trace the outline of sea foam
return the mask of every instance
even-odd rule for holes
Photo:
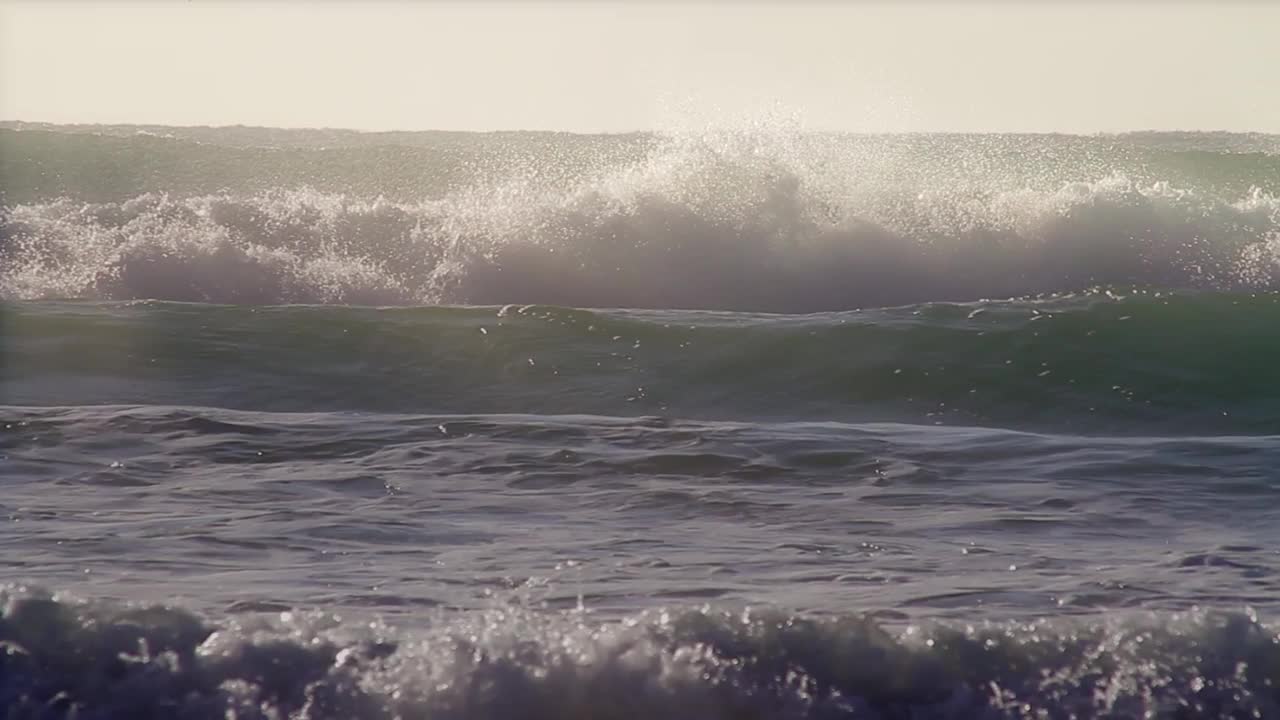
[[[713,309],[798,312],[1073,291],[1099,285],[1136,285],[1166,288],[1273,289],[1280,280],[1280,199],[1258,187],[1226,195],[1219,189],[1128,177],[1092,160],[1038,177],[963,138],[935,149],[937,170],[916,149],[910,158],[885,150],[859,154],[833,139],[737,133],[668,137],[640,159],[559,173],[524,170],[415,202],[369,199],[302,188],[180,196],[151,193],[120,202],[88,203],[69,198],[9,206],[0,220],[0,296],[11,298],[160,299],[228,303],[457,304],[541,303],[572,306]]]
[[[471,613],[442,613],[426,628],[396,629],[378,622],[356,622],[325,611],[238,615],[214,622],[175,608],[115,606],[11,587],[0,598],[0,700],[11,717],[54,718],[504,718],[1189,718],[1276,717],[1280,712],[1280,636],[1251,614],[1189,614],[964,626],[932,625],[889,630],[856,615],[820,618],[768,611],[710,609],[660,610],[609,621],[578,612],[565,613],[506,607]]]

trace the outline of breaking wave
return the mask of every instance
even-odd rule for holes
[[[954,167],[934,174],[920,161],[896,175],[891,162],[864,168],[838,155],[839,148],[743,134],[669,138],[641,159],[550,180],[534,168],[416,202],[361,198],[304,188],[175,196],[152,192],[119,202],[88,203],[68,197],[7,206],[0,220],[0,298],[158,299],[224,303],[461,304],[535,303],[585,307],[671,308],[798,312],[1073,291],[1101,285],[1220,289],[1274,289],[1280,282],[1280,198],[1259,187],[1233,195],[1156,180],[1148,182],[1108,172],[1078,180],[972,181]]]
[[[1082,718],[1225,718],[1280,717],[1280,634],[1248,612],[1167,614],[1111,619],[1067,619],[972,626],[930,625],[888,630],[863,617],[805,617],[774,611],[714,609],[660,610],[608,621],[582,613],[503,607],[474,612],[440,612],[430,627],[404,630],[318,611],[236,615],[217,622],[174,608],[110,605],[12,587],[0,595],[0,702],[9,717],[56,718],[431,718],[611,718]]]

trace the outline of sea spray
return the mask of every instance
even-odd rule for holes
[[[1195,613],[961,626],[938,624],[889,631],[855,615],[821,618],[764,610],[664,609],[612,621],[512,608],[440,615],[432,627],[400,630],[380,622],[358,623],[319,610],[236,616],[214,621],[177,609],[86,602],[19,587],[6,590],[0,620],[0,701],[11,716],[46,718],[180,717],[185,718],[452,718],[459,720],[530,718],[990,718],[1205,718],[1274,717],[1280,710],[1280,635],[1250,613]]]
[[[509,138],[471,149],[491,167],[464,180],[423,187],[417,199],[392,199],[283,184],[257,191],[175,194],[171,189],[108,202],[85,202],[74,194],[7,205],[0,221],[0,293],[9,298],[159,299],[225,303],[476,304],[536,303],[585,307],[630,307],[812,312],[945,300],[958,301],[1080,290],[1101,285],[1218,290],[1271,289],[1277,284],[1280,164],[1273,156],[1223,155],[1219,162],[1241,164],[1255,182],[1194,177],[1167,156],[1152,159],[1133,147],[1102,139],[1006,136],[847,137],[754,131],[678,135],[651,140],[639,150],[606,154],[571,136]]]

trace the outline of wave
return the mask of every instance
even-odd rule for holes
[[[668,139],[638,161],[544,170],[532,165],[503,180],[488,180],[418,202],[371,200],[301,188],[177,197],[155,192],[116,202],[88,203],[70,198],[5,206],[0,222],[0,298],[158,299],[222,303],[479,304],[533,303],[583,307],[686,308],[781,312],[814,312],[943,300],[960,301],[1079,290],[1100,285],[1231,290],[1276,288],[1280,283],[1280,198],[1258,186],[1236,194],[1109,174],[1073,181],[1051,173],[1033,182],[1009,167],[976,168],[966,181],[967,161],[931,172],[927,149],[913,148],[910,164],[883,149],[849,159],[838,145],[730,133]]]
[[[0,702],[10,717],[59,718],[419,718],[736,718],[1222,718],[1280,717],[1280,634],[1250,613],[1198,613],[1054,620],[974,626],[915,626],[893,632],[859,616],[807,617],[780,612],[709,608],[653,611],[610,621],[579,612],[536,611],[513,605],[480,612],[438,612],[426,628],[401,630],[320,610],[237,615],[216,622],[176,608],[110,605],[11,586],[0,595]]]
[[[683,311],[591,311],[542,306],[467,308],[240,307],[157,303],[23,303],[0,305],[0,383],[8,403],[38,405],[128,404],[195,405],[285,412],[352,410],[406,413],[504,413],[646,415],[724,420],[820,420],[1012,427],[1093,434],[1141,427],[1143,432],[1272,434],[1280,421],[1280,368],[1262,360],[1280,353],[1274,327],[1280,320],[1280,294],[1117,294],[1100,292],[1029,300],[930,304],[889,309],[795,316]]]

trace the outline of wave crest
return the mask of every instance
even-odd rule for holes
[[[516,608],[442,615],[426,630],[397,631],[380,623],[345,622],[334,613],[316,611],[236,616],[216,624],[179,609],[115,607],[11,587],[0,596],[0,702],[13,717],[356,718],[781,718],[1274,717],[1280,710],[1276,686],[1280,638],[1250,614],[1204,614],[955,627],[911,627],[897,634],[858,617],[813,618],[770,612],[717,610],[653,611],[616,621]]]
[[[11,298],[157,299],[237,303],[458,304],[538,303],[588,307],[638,307],[802,312],[944,300],[966,300],[1079,290],[1096,285],[1134,285],[1167,288],[1274,289],[1280,281],[1280,199],[1259,189],[1235,199],[1112,175],[1045,188],[1018,182],[965,184],[952,174],[934,178],[919,167],[899,179],[884,165],[855,173],[814,147],[733,135],[674,139],[641,161],[584,174],[572,183],[542,181],[537,170],[418,203],[365,200],[303,189],[176,198],[151,193],[120,203],[85,204],[68,199],[10,207],[0,220],[0,293]]]

